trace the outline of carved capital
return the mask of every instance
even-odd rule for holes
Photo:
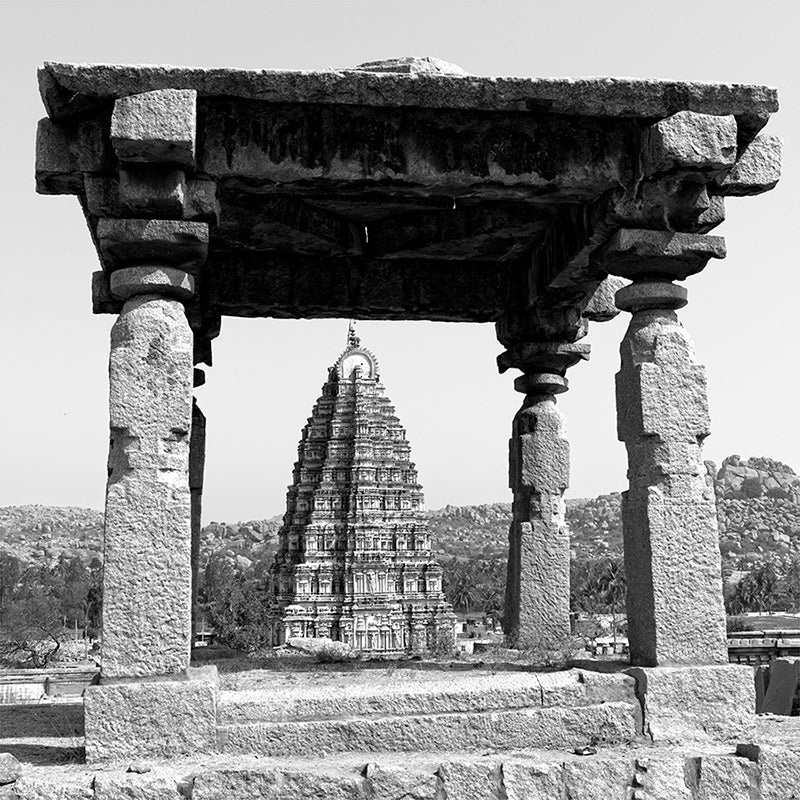
[[[629,279],[660,277],[669,280],[681,280],[702,270],[711,258],[724,258],[726,254],[725,243],[723,237],[639,229],[620,229],[592,253],[592,261],[597,269]]]
[[[517,344],[497,357],[498,369],[502,373],[511,368],[520,369],[524,374],[516,378],[514,384],[515,390],[530,396],[535,395],[552,395],[562,393],[568,390],[568,381],[565,376],[567,369],[582,360],[588,360],[591,346],[586,343],[552,342],[525,342]]]
[[[513,346],[497,357],[498,369],[502,373],[511,368],[516,368],[526,373],[543,372],[551,372],[562,376],[567,369],[582,360],[588,360],[591,348],[588,343],[578,342],[574,343],[564,342],[523,342]]]
[[[633,313],[640,311],[657,309],[676,310],[685,306],[688,301],[688,294],[686,288],[668,281],[652,280],[640,280],[622,288],[616,293],[615,299],[618,308]]]
[[[208,248],[208,225],[204,223],[174,220],[100,219],[96,230],[101,258],[106,271],[111,272],[120,268],[145,263],[157,263],[175,267],[194,274],[206,259]]]
[[[117,298],[124,300],[137,295],[150,294],[156,294],[180,300],[186,300],[193,296],[195,291],[195,282],[193,276],[182,270],[171,267],[158,265],[128,267],[116,270],[111,275],[109,280],[111,293]]]

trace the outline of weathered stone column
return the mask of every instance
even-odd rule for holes
[[[566,369],[581,359],[588,358],[589,346],[584,344],[534,343],[514,347],[501,356],[501,369],[513,364],[525,373],[515,380],[515,389],[525,394],[524,402],[514,419],[509,448],[509,483],[513,493],[513,519],[510,527],[504,627],[510,646],[535,649],[543,653],[560,650],[570,639],[570,546],[563,495],[569,484],[569,444],[566,437],[564,417],[557,407],[556,395],[567,390]]]
[[[620,230],[601,250],[606,269],[634,281],[616,293],[617,306],[633,315],[621,347],[621,369],[617,376],[618,435],[627,447],[629,488],[623,495],[622,513],[627,583],[627,605],[631,663],[644,666],[687,663],[728,663],[718,530],[714,493],[706,483],[701,444],[710,431],[705,370],[697,361],[691,339],[674,312],[688,302],[686,289],[672,282],[702,269],[711,257],[725,257],[724,242],[720,237],[638,230]]]
[[[111,436],[105,524],[102,675],[106,678],[172,674],[188,668],[191,639],[191,507],[189,485],[189,440],[192,409],[193,339],[180,298],[188,297],[194,289],[192,277],[173,268],[139,267],[118,270],[111,275],[112,292],[127,300],[111,332],[110,379],[110,424]]]
[[[198,602],[200,550],[200,542],[202,523],[202,501],[205,455],[206,417],[193,399],[192,404],[189,456],[189,482],[191,506],[191,575],[192,585],[191,598],[192,640],[196,639],[196,627],[199,613]],[[199,370],[195,370],[195,386],[202,382],[197,380],[198,375],[205,375]]]

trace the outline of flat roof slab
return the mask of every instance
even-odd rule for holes
[[[49,114],[54,120],[82,113],[101,102],[127,95],[168,88],[195,89],[199,96],[225,96],[281,103],[307,103],[519,112],[537,112],[583,116],[663,118],[684,109],[709,114],[764,119],[779,109],[775,88],[759,85],[691,82],[606,77],[558,78],[502,77],[444,74],[371,72],[361,69],[323,71],[247,70],[145,65],[81,64],[47,62],[39,72],[40,88]]]

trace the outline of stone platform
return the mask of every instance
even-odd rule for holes
[[[596,754],[581,756],[570,753],[526,749],[504,754],[460,752],[343,754],[321,758],[261,758],[250,756],[212,756],[136,766],[150,770],[144,774],[126,772],[126,766],[94,768],[76,764],[58,767],[24,767],[22,776],[14,783],[0,788],[2,800],[237,800],[264,798],[271,800],[489,800],[612,800],[616,798],[656,800],[797,800],[800,796],[800,748],[762,746],[756,751],[722,747],[682,748],[642,744],[599,748]]]
[[[48,740],[51,758],[34,758],[35,735],[53,727],[42,715],[41,732],[23,725],[24,742],[0,735],[0,749],[17,754],[23,762],[21,777],[0,788],[0,800],[241,800],[258,797],[276,800],[299,798],[384,800],[511,800],[515,799],[624,800],[800,800],[800,719],[753,716],[747,702],[752,693],[752,670],[736,666],[625,670],[625,665],[606,664],[607,673],[582,667],[549,674],[527,670],[375,668],[263,669],[222,674],[214,708],[218,745],[211,751],[169,756],[123,757],[85,765],[74,748],[79,725],[72,725],[59,758],[53,758],[55,739]]]
[[[477,671],[460,673],[389,669],[327,675],[327,681],[309,673],[299,682],[296,676],[276,680],[270,690],[221,691],[218,703],[217,747],[225,753],[257,753],[273,757],[355,751],[504,750],[523,747],[567,749],[604,742],[622,743],[634,741],[641,733],[641,708],[635,696],[635,679],[623,674],[604,674],[578,670],[554,673]]]

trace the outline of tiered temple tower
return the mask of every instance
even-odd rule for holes
[[[298,636],[328,637],[348,643],[360,651],[395,654],[453,647],[454,615],[442,592],[442,568],[432,556],[421,488],[405,434],[380,381],[376,357],[358,340],[351,323],[347,347],[333,367],[302,434],[276,555],[271,571],[273,644]]]

